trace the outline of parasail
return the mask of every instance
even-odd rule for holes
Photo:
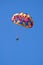
[[[26,27],[27,28],[32,28],[34,23],[30,15],[28,14],[26,14],[22,12],[21,13],[17,13],[12,16],[12,22],[14,22],[14,23],[19,25],[22,26]]]

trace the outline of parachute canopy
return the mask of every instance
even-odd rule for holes
[[[12,22],[14,22],[16,24],[23,26],[27,28],[32,28],[33,24],[33,21],[30,15],[28,14],[26,14],[22,12],[21,13],[17,13],[12,16]]]

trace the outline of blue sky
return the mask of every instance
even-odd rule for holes
[[[43,0],[0,0],[0,65],[43,65]],[[29,29],[25,28],[21,26],[16,25],[12,23],[11,18],[14,13],[22,12],[22,11],[31,15],[34,21],[34,25],[33,28]],[[16,41],[16,36],[20,37],[19,38],[19,41]]]

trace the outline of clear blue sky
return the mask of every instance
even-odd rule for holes
[[[0,0],[0,65],[43,65],[43,0]],[[12,23],[11,18],[14,13],[22,12],[22,11],[31,15],[34,21],[34,25],[33,28],[29,29],[27,29],[21,26],[16,25]],[[19,41],[16,41],[16,37],[18,34],[19,38]]]

